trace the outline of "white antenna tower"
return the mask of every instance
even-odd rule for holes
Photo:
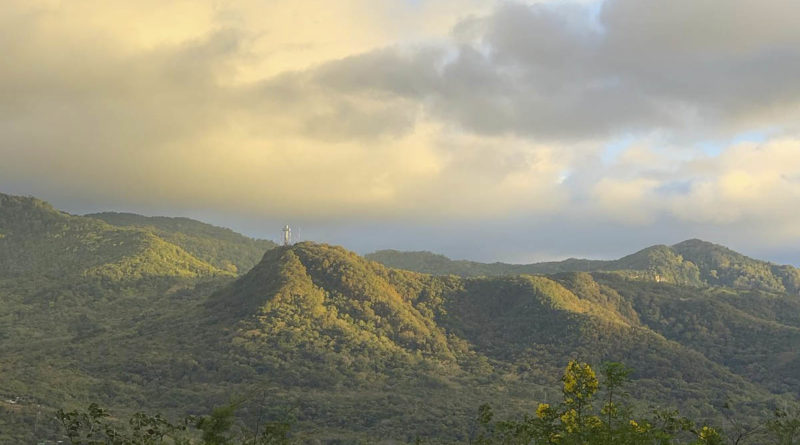
[[[283,229],[283,245],[286,246],[290,245],[292,241],[292,237],[291,230],[290,226],[287,224]]]

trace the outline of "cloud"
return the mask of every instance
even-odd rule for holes
[[[658,186],[658,182],[652,179],[640,178],[632,180],[624,180],[605,178],[594,185],[592,192],[593,200],[599,211],[612,221],[618,221],[626,225],[633,224],[637,225],[651,223],[655,220],[654,210],[659,208],[658,199],[654,194],[654,189]]]
[[[278,2],[266,11],[255,3],[237,10],[215,8],[212,3],[191,4],[177,1],[166,4],[166,10],[104,5],[18,4],[4,14],[3,22],[8,25],[0,40],[10,68],[0,73],[1,150],[5,160],[0,169],[3,184],[34,183],[32,192],[54,197],[82,196],[85,202],[121,200],[132,205],[169,202],[182,207],[219,209],[254,214],[277,214],[335,219],[357,215],[374,218],[462,217],[477,207],[489,214],[551,207],[564,196],[553,189],[562,162],[556,161],[552,149],[515,137],[477,137],[448,130],[446,123],[426,119],[423,99],[440,80],[435,68],[445,50],[434,45],[415,48],[392,46],[357,53],[368,45],[351,43],[352,36],[344,32],[361,15],[372,9],[354,0],[335,13],[311,1],[303,5]],[[258,66],[273,58],[272,50],[295,69],[276,73],[269,68],[254,78]],[[360,26],[359,33],[374,37],[377,44],[397,37],[382,35],[380,14],[373,13],[374,26]],[[266,37],[289,26],[285,21],[307,10],[310,15],[295,17],[299,24],[322,21],[319,25]],[[270,17],[257,29],[251,16],[261,13]],[[165,23],[171,13],[181,18],[174,28]],[[288,53],[300,58],[290,63]],[[548,197],[532,199],[541,192]]]
[[[0,12],[0,51],[5,56],[0,82],[0,187],[20,188],[51,199],[79,197],[84,206],[99,201],[142,207],[153,205],[325,221],[372,220],[420,221],[561,220],[571,218],[653,228],[667,220],[695,227],[729,227],[760,224],[791,240],[800,236],[790,223],[798,201],[798,110],[800,106],[800,34],[794,5],[784,0],[720,2],[676,0],[667,5],[649,0],[609,0],[599,3],[428,0],[423,2],[346,0],[333,7],[320,0],[218,2],[214,1],[63,2],[11,0]],[[763,144],[732,144],[737,134],[770,128]],[[619,155],[609,156],[603,150],[621,140],[630,141]],[[700,141],[722,141],[714,154],[702,149]]]
[[[714,156],[700,156],[689,159],[670,158],[668,148],[634,146],[623,152],[615,162],[607,165],[600,179],[591,188],[591,205],[598,210],[597,217],[629,226],[648,224],[667,219],[689,226],[715,228],[720,231],[737,231],[753,232],[749,236],[764,241],[775,242],[800,238],[800,231],[795,223],[800,199],[800,138],[777,138],[761,143],[739,143]]]
[[[745,143],[734,146],[715,159],[698,160],[687,165],[687,169],[695,173],[691,186],[686,194],[676,197],[673,204],[675,214],[686,220],[719,224],[753,221],[761,225],[764,229],[777,230],[793,237],[800,236],[800,230],[795,228],[796,210],[800,204],[800,139],[794,138],[775,139],[763,144]]]
[[[660,129],[677,134],[722,135],[761,125],[790,124],[795,119],[800,90],[795,80],[800,73],[800,33],[794,23],[791,5],[784,0],[773,0],[763,3],[736,1],[721,5],[715,2],[682,0],[667,5],[654,1],[605,0],[598,16],[595,8],[574,4],[540,4],[504,3],[488,16],[467,19],[456,27],[451,56],[417,62],[412,78],[397,73],[408,73],[409,57],[385,52],[369,54],[337,64],[338,78],[364,79],[364,66],[372,66],[364,84],[351,83],[345,91],[352,92],[354,87],[421,100],[432,115],[480,134],[510,133],[542,140],[575,140],[610,137],[619,132],[646,134]]]

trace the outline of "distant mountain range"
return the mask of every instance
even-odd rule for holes
[[[57,438],[50,412],[96,401],[124,415],[140,408],[176,416],[237,400],[245,423],[292,414],[303,437],[345,443],[391,438],[408,443],[419,437],[433,442],[466,441],[472,436],[477,405],[490,400],[502,415],[533,411],[537,403],[555,400],[554,386],[569,358],[592,362],[622,361],[636,369],[631,394],[641,405],[674,406],[697,418],[715,418],[728,401],[746,418],[792,402],[800,390],[800,308],[797,269],[754,260],[717,245],[692,239],[671,247],[655,246],[615,261],[571,260],[531,265],[486,264],[457,261],[426,252],[380,251],[363,258],[341,247],[306,242],[284,247],[184,218],[151,218],[130,214],[68,215],[35,198],[0,196],[0,443],[26,443]]]
[[[662,282],[690,286],[724,286],[739,289],[753,289],[800,294],[800,270],[792,266],[775,264],[750,258],[722,246],[696,239],[692,239],[670,246],[656,245],[616,260],[591,260],[571,258],[563,261],[528,264],[484,263],[450,259],[444,256],[425,251],[407,252],[392,250],[381,250],[364,256],[369,259],[391,267],[438,275],[481,276],[499,276],[525,274],[552,274],[566,272],[614,272],[632,279]]]

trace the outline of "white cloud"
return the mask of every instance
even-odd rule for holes
[[[654,194],[654,189],[659,185],[658,181],[644,178],[639,178],[631,180],[625,180],[610,178],[604,178],[594,185],[591,196],[598,209],[606,218],[625,224],[639,225],[651,223],[655,220],[654,211],[659,208],[659,197]]]
[[[675,214],[688,221],[724,224],[751,221],[759,222],[765,230],[786,230],[780,228],[789,225],[794,226],[800,201],[800,138],[779,138],[761,144],[743,143],[730,148],[717,157],[689,163],[686,170],[694,173],[691,189],[685,195],[674,198],[673,207]]]
[[[728,147],[716,156],[700,155],[689,159],[671,158],[668,154],[669,148],[654,149],[643,146],[634,146],[625,151],[612,163],[604,167],[601,178],[591,186],[592,201],[603,218],[629,225],[650,224],[665,216],[687,224],[702,225],[713,227],[758,227],[761,231],[756,236],[765,239],[778,235],[784,239],[800,238],[800,230],[796,229],[797,210],[800,206],[800,138],[779,137],[762,143],[742,143]]]
[[[6,2],[0,13],[0,156],[0,186],[34,183],[32,193],[135,204],[203,208],[257,215],[287,215],[324,221],[363,218],[382,220],[474,220],[568,216],[646,226],[673,218],[684,223],[712,226],[761,225],[787,240],[800,237],[794,221],[800,200],[800,137],[796,124],[800,102],[800,33],[793,4],[782,0],[717,2],[677,0],[668,5],[650,0],[606,0],[598,17],[596,5],[554,3],[346,0],[335,5],[319,0],[218,2],[214,1],[72,2],[15,0]],[[720,148],[721,154],[712,156],[694,147],[697,140],[722,139],[767,126],[773,129],[773,141]],[[624,136],[631,145],[612,161],[602,162],[602,147]]]

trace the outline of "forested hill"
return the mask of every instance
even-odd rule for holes
[[[94,276],[112,280],[130,281],[135,278],[166,276],[199,277],[213,275],[233,275],[245,272],[258,262],[265,251],[276,246],[271,241],[251,239],[227,229],[216,227],[186,218],[149,218],[132,214],[106,213],[88,216],[71,215],[57,210],[47,203],[35,198],[0,194],[0,276],[21,276],[63,279],[67,276],[88,277]]]
[[[392,250],[382,250],[364,256],[387,266],[436,275],[485,276],[497,276],[527,274],[550,274],[564,272],[616,272],[629,278],[692,286],[721,286],[739,289],[753,289],[800,294],[800,270],[792,266],[775,264],[750,258],[722,246],[700,240],[692,239],[670,246],[656,245],[616,260],[588,260],[571,258],[563,261],[528,264],[486,263],[450,259],[444,256],[425,251],[407,252]]]
[[[180,247],[170,243],[148,230],[118,228],[96,219],[70,215],[56,210],[49,204],[34,198],[0,195],[0,277],[32,278],[53,280],[55,285],[64,284],[73,280],[96,278],[126,282],[157,277],[198,277],[230,273],[196,258]]]
[[[800,390],[794,371],[800,364],[800,318],[780,315],[784,312],[800,314],[800,300],[753,291],[745,293],[631,280],[618,274],[565,273],[548,276],[476,277],[434,276],[387,268],[339,247],[305,242],[271,250],[248,274],[212,295],[204,304],[217,322],[234,328],[230,342],[239,363],[257,363],[262,372],[309,406],[316,402],[305,394],[311,388],[331,403],[338,404],[350,394],[380,394],[387,390],[396,395],[394,409],[375,399],[371,415],[392,438],[403,434],[411,423],[422,435],[465,439],[467,405],[489,393],[508,408],[524,409],[532,400],[547,401],[542,386],[574,355],[591,362],[624,361],[637,370],[635,386],[640,403],[676,404],[694,415],[713,417],[727,399],[769,407],[773,396]],[[449,411],[459,413],[445,416],[454,424],[448,427],[434,420]],[[386,416],[393,409],[423,417],[413,421],[402,414]],[[333,411],[326,424],[347,413]],[[357,430],[370,431],[371,427],[358,423]]]
[[[563,272],[601,270],[608,261],[579,259],[572,258],[558,262],[546,262],[531,264],[511,264],[498,262],[492,263],[484,263],[465,260],[452,260],[445,256],[427,251],[401,251],[388,249],[376,251],[365,255],[367,259],[381,263],[389,267],[436,275],[457,275],[467,277],[490,276],[503,276],[525,274],[549,274]]]
[[[109,224],[120,227],[134,227],[153,232],[161,238],[182,248],[194,256],[221,269],[241,273],[247,272],[251,268],[259,261],[266,250],[276,247],[274,242],[267,240],[255,239],[244,236],[229,229],[215,226],[188,218],[164,217],[148,217],[131,213],[105,212],[85,215],[91,218],[102,220]]]

